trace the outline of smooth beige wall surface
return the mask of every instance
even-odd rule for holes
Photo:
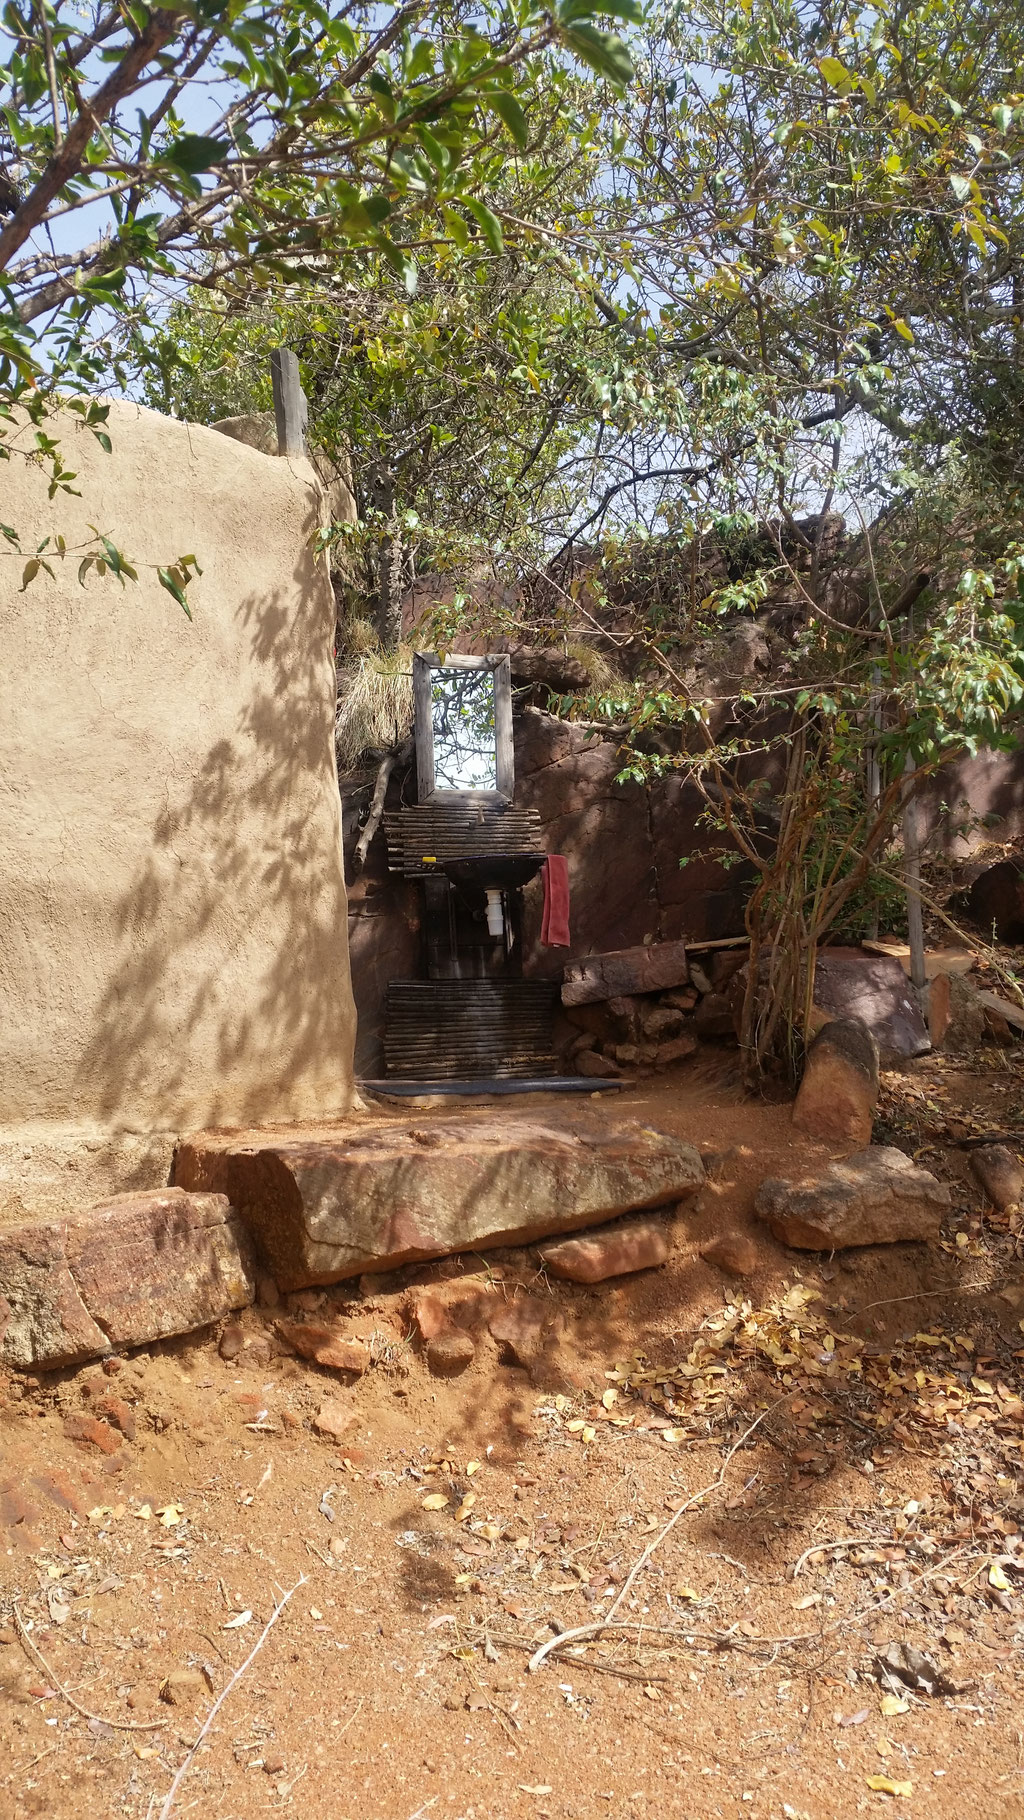
[[[346,909],[334,748],[333,599],[326,569],[311,553],[322,497],[308,465],[267,456],[213,432],[119,402],[110,411],[111,455],[69,416],[56,429],[82,498],[48,497],[45,474],[17,457],[0,467],[0,520],[18,529],[25,550],[58,529],[71,545],[91,538],[90,523],[109,536],[139,568],[139,586],[92,574],[79,586],[76,557],[20,592],[22,560],[0,556],[0,1126],[8,1163],[0,1171],[0,1203],[18,1201],[11,1147],[24,1134],[24,1154],[78,1128],[101,1150],[110,1132],[173,1133],[199,1126],[316,1119],[345,1111],[351,1102],[354,1023],[346,940]],[[189,588],[193,624],[146,567],[194,552],[204,572]]]

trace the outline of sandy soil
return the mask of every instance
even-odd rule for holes
[[[248,1310],[238,1357],[222,1358],[214,1331],[37,1384],[0,1379],[0,1814],[82,1817],[302,1813],[318,1820],[639,1820],[644,1815],[830,1820],[886,1808],[901,1816],[1024,1816],[1021,1706],[1024,1485],[1020,1383],[1024,1281],[1012,1220],[992,1218],[949,1136],[963,1133],[964,1105],[980,1124],[1020,1124],[1020,1065],[996,1051],[979,1077],[932,1060],[887,1081],[881,1129],[954,1183],[954,1212],[940,1245],[880,1247],[831,1259],[785,1252],[752,1224],[753,1195],[765,1174],[803,1171],[826,1153],[793,1135],[787,1108],[746,1101],[725,1054],[607,1101],[502,1103],[509,1117],[637,1120],[690,1137],[704,1149],[712,1179],[699,1204],[676,1217],[674,1257],[664,1269],[588,1289],[547,1281],[529,1250],[465,1257],[402,1279],[288,1298],[292,1312],[336,1312],[358,1332],[375,1334],[376,1365],[357,1382],[279,1351],[274,1325],[284,1307]],[[412,1278],[514,1298],[518,1285],[556,1302],[566,1322],[564,1390],[534,1382],[481,1331],[470,1369],[450,1382],[431,1377],[401,1315]],[[726,1227],[756,1236],[759,1268],[740,1285],[700,1260],[699,1244]],[[531,1674],[530,1653],[565,1629],[596,1623],[650,1544],[658,1544],[615,1612],[623,1628],[567,1644]],[[883,1685],[877,1654],[895,1643],[927,1652],[940,1678],[936,1691]],[[356,1419],[339,1443],[312,1428],[325,1396],[349,1404]],[[98,1404],[108,1397],[109,1453],[86,1438]],[[232,1684],[284,1594],[291,1595],[248,1669]]]

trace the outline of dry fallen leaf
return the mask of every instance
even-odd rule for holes
[[[606,1410],[610,1410],[615,1403],[618,1397],[618,1391],[614,1388],[609,1388],[603,1393],[601,1401]]]
[[[894,1796],[909,1797],[913,1792],[913,1784],[909,1781],[896,1782],[885,1776],[879,1775],[866,1777],[867,1786],[877,1792],[883,1792]]]
[[[889,1693],[882,1696],[880,1703],[880,1709],[883,1716],[889,1717],[904,1713],[910,1710],[910,1702],[893,1694]]]
[[[439,1492],[429,1494],[422,1501],[422,1507],[426,1510],[439,1510],[447,1506],[449,1501],[447,1495]]]
[[[660,1690],[655,1684],[645,1684],[643,1690],[644,1694],[652,1701],[659,1701],[662,1697]]]
[[[487,1541],[495,1541],[500,1537],[501,1531],[500,1525],[492,1522],[486,1522],[479,1525],[476,1531],[477,1534]]]
[[[467,1476],[471,1476],[478,1472],[481,1468],[481,1462],[474,1460],[467,1462],[466,1470]]]
[[[454,1520],[458,1523],[465,1521],[472,1511],[476,1502],[476,1494],[467,1491],[454,1515]]]
[[[673,1589],[675,1597],[691,1602],[699,1602],[701,1595],[691,1587],[680,1584]]]
[[[989,1564],[988,1577],[990,1585],[999,1591],[1008,1592],[1012,1590],[1011,1584],[1002,1568],[998,1562],[993,1561]]]
[[[52,1586],[49,1591],[47,1597],[47,1603],[49,1615],[52,1622],[59,1625],[67,1621],[71,1613],[71,1608],[59,1586]]]
[[[252,1610],[246,1609],[226,1622],[222,1628],[227,1629],[241,1628],[252,1620],[253,1614]]]
[[[550,1795],[553,1791],[552,1785],[528,1785],[522,1784],[518,1786],[521,1791],[532,1795],[543,1796]]]
[[[153,1515],[152,1507],[148,1504],[144,1504],[131,1513],[134,1518],[144,1520],[150,1520]]]
[[[183,1514],[183,1506],[173,1502],[160,1509],[157,1513],[162,1526],[167,1527],[173,1526],[180,1522]]]

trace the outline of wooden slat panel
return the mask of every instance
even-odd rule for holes
[[[523,1077],[556,1073],[552,1034],[558,987],[550,982],[493,979],[477,980],[393,981],[389,983],[384,1043],[386,1075],[424,1080],[493,1077]]]
[[[432,870],[423,863],[428,854],[439,860],[483,853],[519,854],[538,851],[541,845],[541,823],[537,811],[490,805],[472,804],[442,806],[434,802],[388,814],[384,817],[390,869],[415,877]]]

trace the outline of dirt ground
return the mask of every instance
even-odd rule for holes
[[[793,1133],[787,1108],[745,1100],[726,1052],[609,1100],[501,1102],[506,1117],[637,1121],[693,1139],[708,1160],[709,1188],[674,1218],[675,1251],[665,1268],[587,1289],[547,1280],[529,1249],[474,1256],[248,1310],[220,1353],[215,1330],[74,1373],[0,1381],[0,1814],[21,1817],[306,1815],[317,1820],[640,1820],[667,1812],[694,1819],[837,1820],[878,1809],[936,1820],[1024,1815],[1022,1687],[1024,1271],[1012,1219],[988,1211],[952,1138],[1023,1125],[1020,1052],[989,1049],[972,1075],[932,1056],[886,1080],[877,1140],[899,1142],[953,1184],[953,1212],[940,1242],[824,1256],[786,1252],[752,1222],[753,1195],[765,1175],[801,1173],[827,1153]],[[451,1381],[431,1376],[401,1314],[412,1282],[512,1301],[526,1289],[564,1316],[562,1389],[534,1380],[480,1329],[472,1365]],[[282,1351],[274,1323],[289,1312],[338,1315],[373,1342],[375,1365],[357,1381]],[[740,1283],[700,1260],[699,1245],[724,1228],[755,1237],[759,1267]],[[617,1628],[566,1641],[530,1672],[531,1654],[569,1629],[594,1625],[614,1605]],[[326,1398],[355,1416],[339,1442],[312,1426]],[[396,1111],[418,1127],[440,1112]]]

